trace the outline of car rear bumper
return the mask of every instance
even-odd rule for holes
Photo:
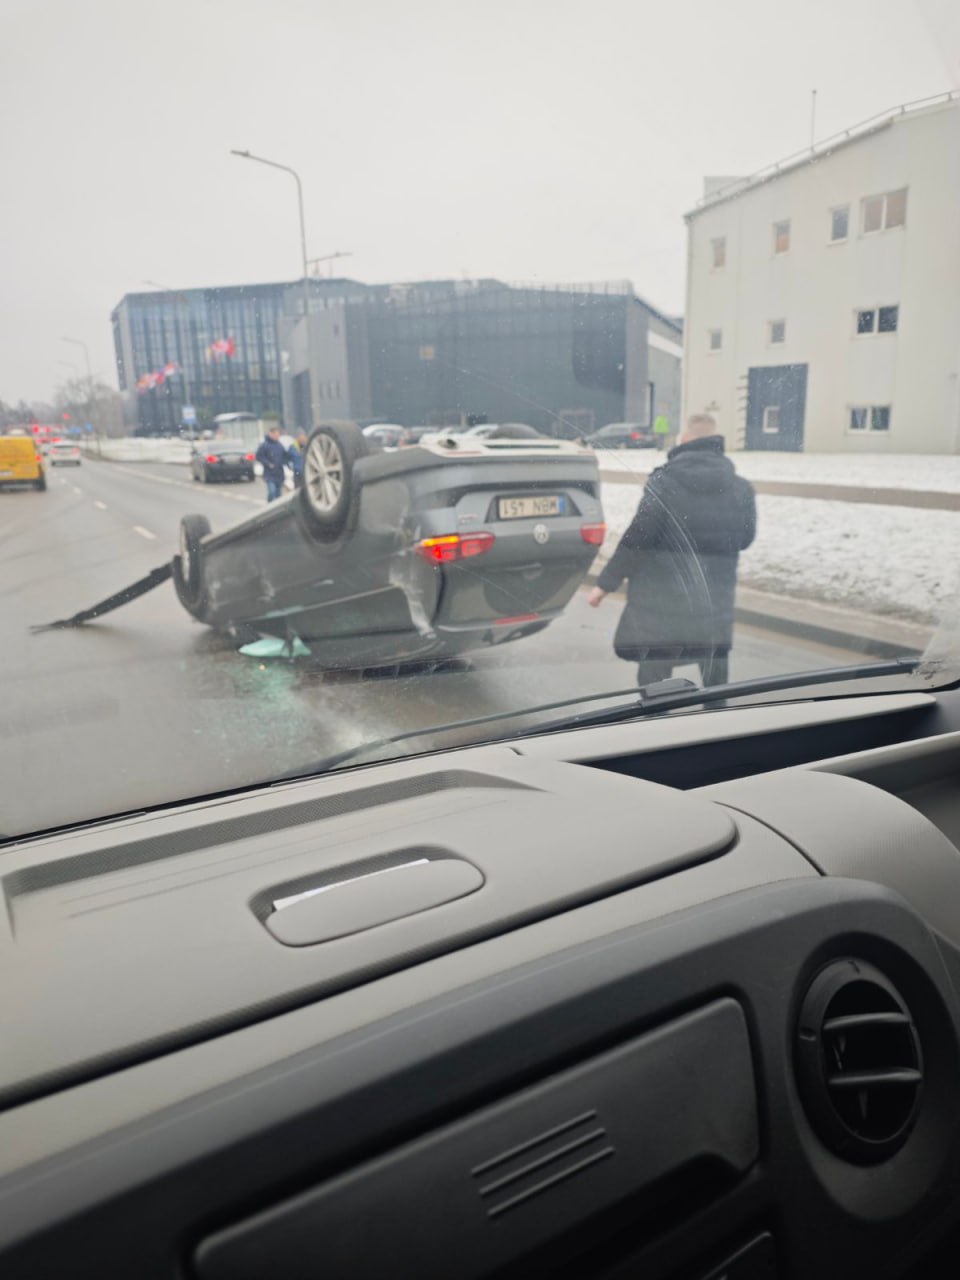
[[[245,479],[254,477],[254,468],[252,463],[229,465],[225,464],[209,465],[205,468],[204,474],[211,480]]]

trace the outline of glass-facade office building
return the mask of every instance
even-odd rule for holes
[[[250,412],[261,418],[268,413],[281,414],[281,357],[278,345],[279,320],[286,283],[126,294],[112,314],[119,386],[125,398],[127,421],[140,435],[178,431],[185,403],[192,404],[201,423],[223,412]]]

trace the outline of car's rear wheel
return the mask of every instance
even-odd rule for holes
[[[353,496],[353,468],[356,461],[368,452],[367,442],[360,429],[352,423],[319,426],[311,433],[304,450],[303,482],[300,488],[300,498],[303,515],[308,528],[320,536],[333,537],[339,534],[346,525]]]
[[[44,473],[42,473],[34,483],[35,489],[42,492],[47,490],[47,486],[46,477]]]
[[[203,581],[201,540],[211,533],[211,525],[206,516],[199,514],[190,514],[181,518],[178,555],[174,559],[174,576],[177,592],[183,602],[189,607],[198,603],[202,595]]]

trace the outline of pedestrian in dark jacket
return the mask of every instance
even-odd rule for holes
[[[307,432],[300,427],[288,451],[288,456],[292,471],[295,486],[300,487],[303,483],[305,452],[308,438]]]
[[[670,677],[675,666],[697,662],[704,685],[724,683],[728,678],[728,658],[732,640],[738,554],[752,543],[756,529],[754,488],[738,474],[727,456],[714,419],[705,414],[692,416],[678,445],[670,450],[665,465],[654,470],[647,481],[636,514],[587,599],[594,608],[627,578],[627,600],[613,644],[618,657],[638,663],[638,681],[641,686]]]
[[[267,490],[267,503],[271,502],[282,497],[285,466],[289,460],[287,450],[280,441],[280,427],[272,426],[258,448],[255,459],[261,463]]]

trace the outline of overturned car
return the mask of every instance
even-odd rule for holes
[[[400,452],[371,452],[362,432],[350,423],[315,427],[305,447],[303,486],[231,528],[215,533],[204,515],[184,516],[172,573],[179,600],[192,616],[212,627],[240,634],[278,637],[307,648],[321,664],[332,667],[374,667],[424,659],[439,659],[536,633],[560,615],[582,580],[605,534],[596,457],[578,445],[549,439],[485,439],[438,435]]]

